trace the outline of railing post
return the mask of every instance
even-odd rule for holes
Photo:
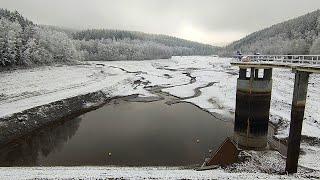
[[[301,56],[299,56],[299,64],[301,64]]]

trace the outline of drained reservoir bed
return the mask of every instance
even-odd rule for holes
[[[165,104],[164,100],[146,103],[142,102],[129,102],[121,100],[115,100],[101,108],[82,115],[76,118],[55,124],[37,131],[24,138],[9,144],[0,150],[0,166],[79,166],[86,165],[103,166],[107,165],[126,166],[187,166],[201,164],[208,154],[209,150],[215,151],[226,137],[232,134],[233,124],[215,119],[212,115],[203,111],[192,104],[182,103],[170,105]]]

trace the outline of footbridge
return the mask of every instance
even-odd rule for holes
[[[293,173],[297,172],[298,161],[300,149],[301,133],[304,115],[309,77],[310,73],[320,73],[320,55],[247,55],[249,56],[237,57],[230,64],[239,67],[239,76],[237,81],[236,106],[235,116],[234,139],[238,144],[241,147],[245,149],[260,148],[265,148],[268,143],[267,137],[270,108],[270,104],[272,88],[272,72],[273,68],[282,68],[291,69],[295,75],[293,95],[291,111],[291,117],[286,164],[286,171],[289,173]]]
[[[295,70],[313,73],[320,73],[320,55],[249,55],[245,56],[242,56],[241,59],[237,57],[235,58],[239,59],[234,61],[230,64],[235,65],[241,67],[252,67],[260,69],[271,68],[287,68]]]

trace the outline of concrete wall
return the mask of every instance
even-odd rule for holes
[[[264,75],[260,78],[258,77],[255,69],[252,69],[251,77],[243,77],[243,70],[242,70],[242,75],[238,77],[237,84],[236,107],[235,118],[234,135],[234,139],[241,147],[252,148],[263,148],[267,146],[267,138],[270,107],[271,94],[272,88],[272,81],[270,73],[273,71],[268,70],[264,70]]]

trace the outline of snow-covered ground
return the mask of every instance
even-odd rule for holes
[[[73,96],[101,90],[110,96],[137,94],[145,97],[154,96],[143,87],[162,86],[164,91],[181,98],[185,101],[190,102],[215,114],[219,114],[229,120],[233,118],[235,106],[236,83],[238,68],[230,65],[231,59],[212,57],[174,57],[167,60],[96,62],[90,62],[86,65],[41,67],[32,69],[17,70],[10,72],[2,72],[0,78],[0,118],[30,108]],[[56,177],[102,177],[147,178],[168,177],[168,179],[185,178],[233,178],[249,177],[254,178],[279,178],[281,177],[258,173],[246,173],[242,174],[236,173],[229,174],[223,170],[217,170],[206,172],[196,172],[192,170],[160,169],[154,172],[151,168],[120,168],[79,167],[69,168],[56,167],[49,170],[61,174]],[[284,138],[288,136],[294,76],[290,70],[280,69],[275,69],[273,75],[273,87],[271,107],[271,120],[276,124],[281,125],[277,137]],[[311,137],[320,138],[320,114],[318,110],[320,106],[320,75],[312,74],[309,85],[308,96],[302,134]],[[305,152],[300,159],[300,165],[316,170],[320,170],[320,164],[318,160],[320,156],[317,146],[309,146],[305,144],[301,147]],[[30,168],[1,168],[0,177],[4,177],[29,171]],[[47,176],[47,168],[33,168],[28,178],[39,177],[47,177],[56,178],[52,174]],[[77,174],[85,170],[88,174]],[[192,76],[197,81],[192,81]],[[283,178],[295,178],[289,176]],[[145,83],[134,83],[138,81]],[[196,91],[201,91],[196,95]],[[119,169],[120,174],[116,174]],[[65,170],[69,172],[64,174]]]
[[[231,59],[211,57],[189,57],[174,57],[168,60],[118,62],[106,62],[110,65],[124,68],[130,71],[141,71],[145,72],[137,76],[142,77],[151,82],[151,85],[158,85],[166,87],[163,91],[182,98],[186,98],[184,101],[191,102],[211,112],[221,114],[225,116],[233,116],[235,109],[236,87],[236,82],[238,75],[238,68],[230,65]],[[281,123],[280,130],[276,137],[283,138],[288,137],[293,88],[294,82],[294,73],[289,69],[273,69],[273,84],[271,106],[271,120],[276,124]],[[303,126],[302,134],[307,136],[320,138],[320,114],[318,110],[320,106],[320,74],[312,74],[309,83],[307,105],[306,103],[305,120]],[[214,85],[201,89],[201,95],[193,98],[188,98],[194,94],[194,89],[205,85],[212,82]],[[196,77],[196,82],[192,83],[188,83],[190,79],[184,73],[189,72],[192,77]],[[165,74],[172,76],[168,79]]]
[[[36,167],[26,168],[23,167],[19,168],[0,168],[0,178],[9,180],[14,179],[170,179],[174,180],[179,179],[249,179],[309,179],[304,175],[297,174],[293,176],[281,175],[272,175],[264,173],[252,172],[251,173],[245,172],[233,173],[229,173],[224,170],[220,169],[204,171],[198,171],[191,169],[184,169],[176,167]]]
[[[134,80],[140,79],[131,74],[129,74],[117,69],[107,67],[92,65],[80,65],[76,66],[41,67],[32,69],[17,70],[10,72],[1,73],[0,80],[1,84],[0,89],[0,117],[6,116],[27,109],[70,97],[97,91],[102,90],[111,96],[132,94],[133,93],[139,93],[139,89],[134,89],[130,87]]]

